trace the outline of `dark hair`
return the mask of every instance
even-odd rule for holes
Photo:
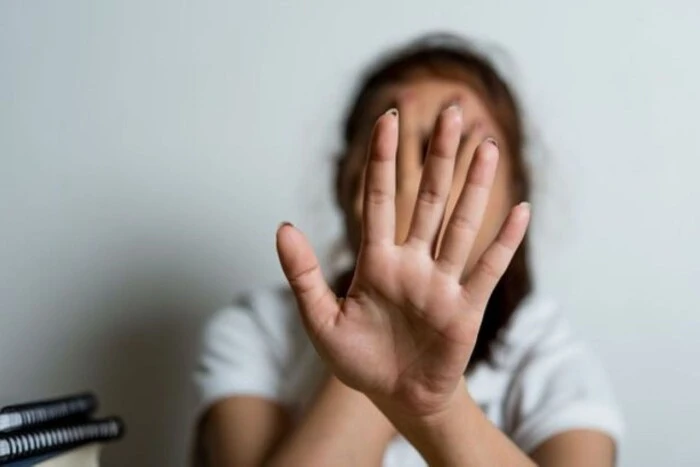
[[[462,81],[469,85],[482,99],[504,135],[504,145],[511,162],[511,181],[516,199],[527,200],[530,194],[530,180],[524,158],[525,138],[521,114],[517,100],[490,60],[475,50],[471,44],[458,36],[443,34],[431,34],[392,51],[375,63],[364,75],[345,117],[342,134],[345,147],[337,161],[335,182],[337,202],[344,214],[346,231],[350,233],[352,222],[352,216],[349,200],[344,199],[343,173],[347,169],[350,147],[370,121],[375,118],[370,109],[380,90],[390,84],[409,80],[415,72],[420,71],[438,77]],[[490,362],[493,344],[517,307],[530,291],[532,287],[528,256],[529,246],[526,236],[489,300],[473,353],[467,371],[480,362]],[[346,296],[354,271],[348,270],[335,280],[335,291],[340,296]]]

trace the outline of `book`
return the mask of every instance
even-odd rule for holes
[[[0,409],[0,433],[21,430],[32,427],[83,415],[88,415],[97,409],[97,399],[92,393],[83,393],[59,398],[20,404],[8,406]]]
[[[4,467],[99,467],[100,455],[102,444],[98,443],[91,443],[64,451],[60,451],[33,457],[4,464]]]
[[[6,433],[0,436],[0,464],[34,457],[84,445],[90,443],[115,440],[121,437],[124,432],[124,425],[121,419],[117,417],[109,417],[109,418],[70,423],[57,426],[40,428],[19,432]]]

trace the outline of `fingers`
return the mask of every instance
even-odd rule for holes
[[[398,153],[396,162],[397,182],[401,180],[408,180],[410,177],[415,165],[422,161],[424,154],[417,155],[413,153],[420,152],[421,142],[420,120],[417,115],[420,111],[416,102],[413,94],[407,91],[400,98],[397,103],[400,117],[399,120],[399,132]]]
[[[463,293],[470,302],[485,306],[496,285],[506,270],[516,250],[524,237],[530,218],[530,207],[528,203],[523,202],[514,207],[507,218],[494,242],[488,247],[463,285]]]
[[[392,108],[379,118],[375,126],[371,140],[366,171],[363,216],[363,241],[367,243],[379,243],[389,241],[393,243],[394,239],[395,225],[396,156],[398,141],[398,112]]]
[[[276,241],[279,259],[284,273],[294,293],[303,319],[307,328],[313,335],[317,335],[328,325],[333,323],[339,311],[338,305],[335,295],[329,287],[323,276],[317,259],[310,245],[302,233],[290,224],[284,224],[278,229]]]
[[[446,227],[437,262],[438,266],[450,274],[461,276],[466,262],[479,230],[486,210],[498,163],[499,152],[497,147],[492,139],[488,139],[479,145],[471,162],[467,175],[466,181],[450,219]]]
[[[444,215],[445,207],[451,186],[456,154],[459,144],[462,126],[462,113],[461,108],[455,105],[448,108],[440,114],[432,136],[417,198],[407,242],[414,242],[429,250],[440,227]]]

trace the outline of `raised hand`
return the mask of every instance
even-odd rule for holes
[[[295,294],[304,324],[315,347],[337,377],[347,385],[365,393],[380,406],[387,405],[415,415],[429,415],[443,410],[463,379],[463,374],[472,353],[487,302],[525,233],[529,219],[529,205],[522,203],[512,209],[494,242],[489,246],[471,271],[464,275],[465,265],[483,218],[497,166],[498,148],[490,139],[480,144],[470,166],[466,182],[446,227],[438,253],[433,250],[442,223],[453,174],[462,126],[461,108],[453,106],[440,113],[431,139],[408,237],[402,245],[395,242],[395,186],[399,115],[393,109],[378,118],[372,137],[366,170],[362,242],[351,287],[344,300],[336,297],[324,279],[314,252],[301,232],[288,224],[281,226],[277,234],[277,248],[283,270]]]

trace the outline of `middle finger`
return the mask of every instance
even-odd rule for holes
[[[456,154],[460,140],[462,128],[462,109],[457,105],[452,105],[442,112],[439,116],[432,135],[424,168],[422,173],[420,186],[406,243],[413,243],[429,251],[440,228],[444,214],[446,202],[451,188]]]

